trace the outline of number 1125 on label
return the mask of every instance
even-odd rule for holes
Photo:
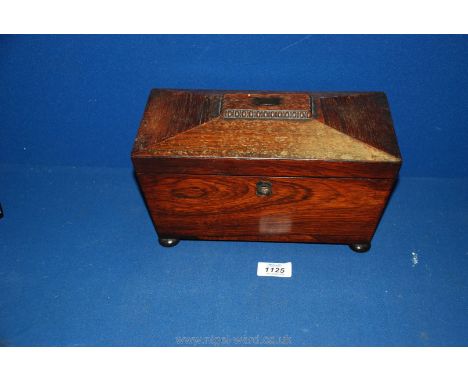
[[[292,277],[292,262],[282,263],[276,263],[258,262],[257,272],[257,276],[283,277]]]

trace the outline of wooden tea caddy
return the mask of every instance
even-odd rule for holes
[[[131,155],[135,172],[161,244],[167,247],[174,246],[182,239],[298,242],[347,244],[358,253],[370,249],[370,243],[396,180],[401,164],[401,157],[386,97],[382,92],[338,92],[334,93],[184,90],[154,89],[150,95]]]

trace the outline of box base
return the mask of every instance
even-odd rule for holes
[[[349,248],[355,252],[360,253],[364,253],[370,250],[371,246],[370,242],[366,243],[359,243],[349,244]],[[168,238],[159,238],[159,244],[164,247],[168,248],[173,247],[180,243],[180,239]]]

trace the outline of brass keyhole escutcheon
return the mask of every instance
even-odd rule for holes
[[[272,194],[272,186],[271,182],[265,181],[258,181],[256,185],[256,195],[261,196],[268,196]]]

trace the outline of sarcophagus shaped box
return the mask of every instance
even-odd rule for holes
[[[386,97],[383,93],[340,93],[178,90],[155,89],[151,92],[132,152],[134,168],[161,244],[167,246],[176,245],[180,239],[270,241],[349,244],[356,251],[364,251],[368,248],[401,167],[401,158]]]

